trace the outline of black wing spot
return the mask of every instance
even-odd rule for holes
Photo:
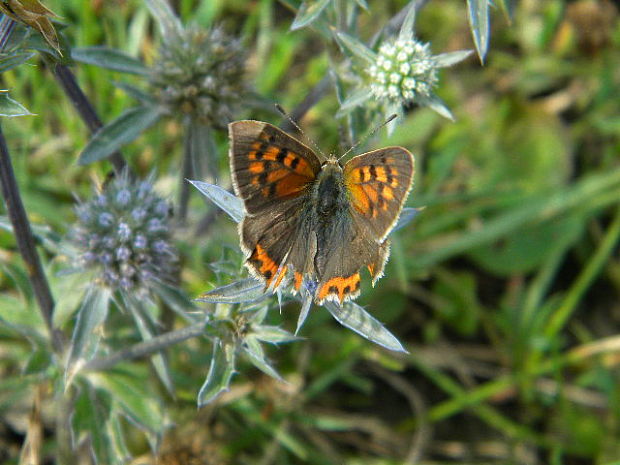
[[[279,163],[283,163],[288,153],[288,149],[284,148],[281,148],[278,153],[276,157],[276,159]]]
[[[377,175],[376,173],[376,169],[374,165],[370,165],[369,169],[370,175],[372,179],[376,179]]]
[[[263,275],[266,280],[267,280],[271,279],[272,275],[272,271],[270,270],[266,270]]]
[[[329,293],[333,293],[336,294],[338,293],[338,289],[337,286],[330,286],[329,289]]]
[[[300,161],[301,160],[297,157],[295,157],[291,162],[290,166],[292,170],[295,170]]]
[[[349,294],[351,291],[350,286],[348,285],[343,289],[343,293],[345,294]]]

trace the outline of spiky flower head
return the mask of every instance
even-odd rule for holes
[[[134,290],[143,290],[156,280],[164,280],[169,277],[177,260],[176,253],[170,242],[171,234],[169,223],[170,209],[169,203],[157,195],[153,189],[152,180],[132,181],[126,171],[113,180],[103,189],[97,188],[92,199],[81,203],[75,208],[78,220],[71,232],[71,237],[78,250],[76,260],[78,266],[95,271],[97,275],[96,282],[111,289]]]
[[[448,107],[434,92],[438,82],[438,73],[439,69],[451,66],[461,61],[471,54],[471,50],[465,50],[432,55],[429,44],[417,40],[414,33],[415,15],[417,10],[416,3],[412,2],[398,35],[386,38],[375,51],[356,38],[344,33],[336,33],[343,48],[358,58],[364,64],[359,69],[362,79],[357,80],[357,88],[348,94],[341,104],[339,115],[346,115],[359,106],[365,105],[374,110],[380,110],[390,121],[387,125],[388,134],[393,130],[398,121],[402,120],[407,109],[413,104],[429,107],[446,118],[455,119]],[[399,117],[392,120],[394,114]]]
[[[233,38],[218,27],[207,30],[194,26],[189,26],[168,37],[160,47],[158,60],[153,65],[150,80],[161,103],[173,114],[189,114],[200,119],[207,125],[224,128],[232,119],[236,107],[248,91],[245,75],[246,54],[239,40]]]
[[[437,82],[437,66],[436,61],[431,53],[429,44],[420,42],[413,39],[402,39],[398,38],[384,43],[380,46],[375,63],[366,68],[366,72],[370,79],[370,89],[373,96],[378,99],[406,103],[414,101],[417,97],[429,98]]]

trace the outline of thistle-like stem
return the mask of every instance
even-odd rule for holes
[[[185,223],[187,215],[190,192],[190,187],[187,181],[189,179],[193,179],[194,175],[193,162],[193,125],[191,120],[186,120],[184,126],[184,140],[183,161],[179,187],[178,210],[178,219],[181,224]]]
[[[103,124],[92,105],[79,86],[72,71],[64,64],[53,62],[51,58],[46,60],[52,71],[55,77],[60,84],[64,91],[92,134],[101,128]],[[110,155],[110,160],[116,172],[120,173],[126,165],[121,153],[117,151]]]
[[[127,360],[144,357],[153,354],[166,348],[167,347],[191,338],[200,336],[205,334],[205,323],[201,322],[181,329],[163,334],[143,342],[135,344],[131,347],[121,350],[107,357],[94,359],[84,366],[83,371],[103,371],[111,368],[120,362]]]
[[[20,252],[26,265],[27,272],[39,307],[50,335],[53,347],[56,352],[60,353],[62,346],[61,333],[53,327],[53,319],[54,301],[36,249],[35,241],[20,194],[14,173],[7,145],[0,126],[0,183],[9,218],[12,224],[15,238]]]

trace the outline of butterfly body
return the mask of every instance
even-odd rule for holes
[[[246,255],[246,265],[252,274],[272,289],[279,287],[287,275],[292,275],[294,289],[299,291],[303,284],[314,296],[316,303],[331,299],[341,303],[358,295],[361,283],[360,268],[367,267],[374,283],[381,277],[389,252],[389,242],[386,238],[397,219],[411,186],[413,174],[413,157],[405,148],[389,147],[354,157],[343,166],[334,157],[321,161],[315,153],[302,143],[270,124],[257,121],[239,121],[229,124],[231,169],[235,193],[244,201],[246,215],[240,226],[241,246]]]

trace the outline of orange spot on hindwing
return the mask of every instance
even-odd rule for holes
[[[274,278],[275,277],[276,281],[274,287],[274,289],[279,286],[286,273],[287,266],[282,267],[278,273],[279,266],[269,255],[265,249],[259,244],[257,244],[248,261],[254,271],[262,277],[265,281],[267,286],[269,286]]]
[[[341,304],[347,298],[354,297],[359,291],[361,284],[361,280],[359,272],[347,277],[334,277],[329,280],[318,289],[317,300],[320,302],[332,296],[337,298]]]
[[[294,276],[294,289],[298,292],[302,284],[303,278],[303,277],[302,273],[295,271]]]

